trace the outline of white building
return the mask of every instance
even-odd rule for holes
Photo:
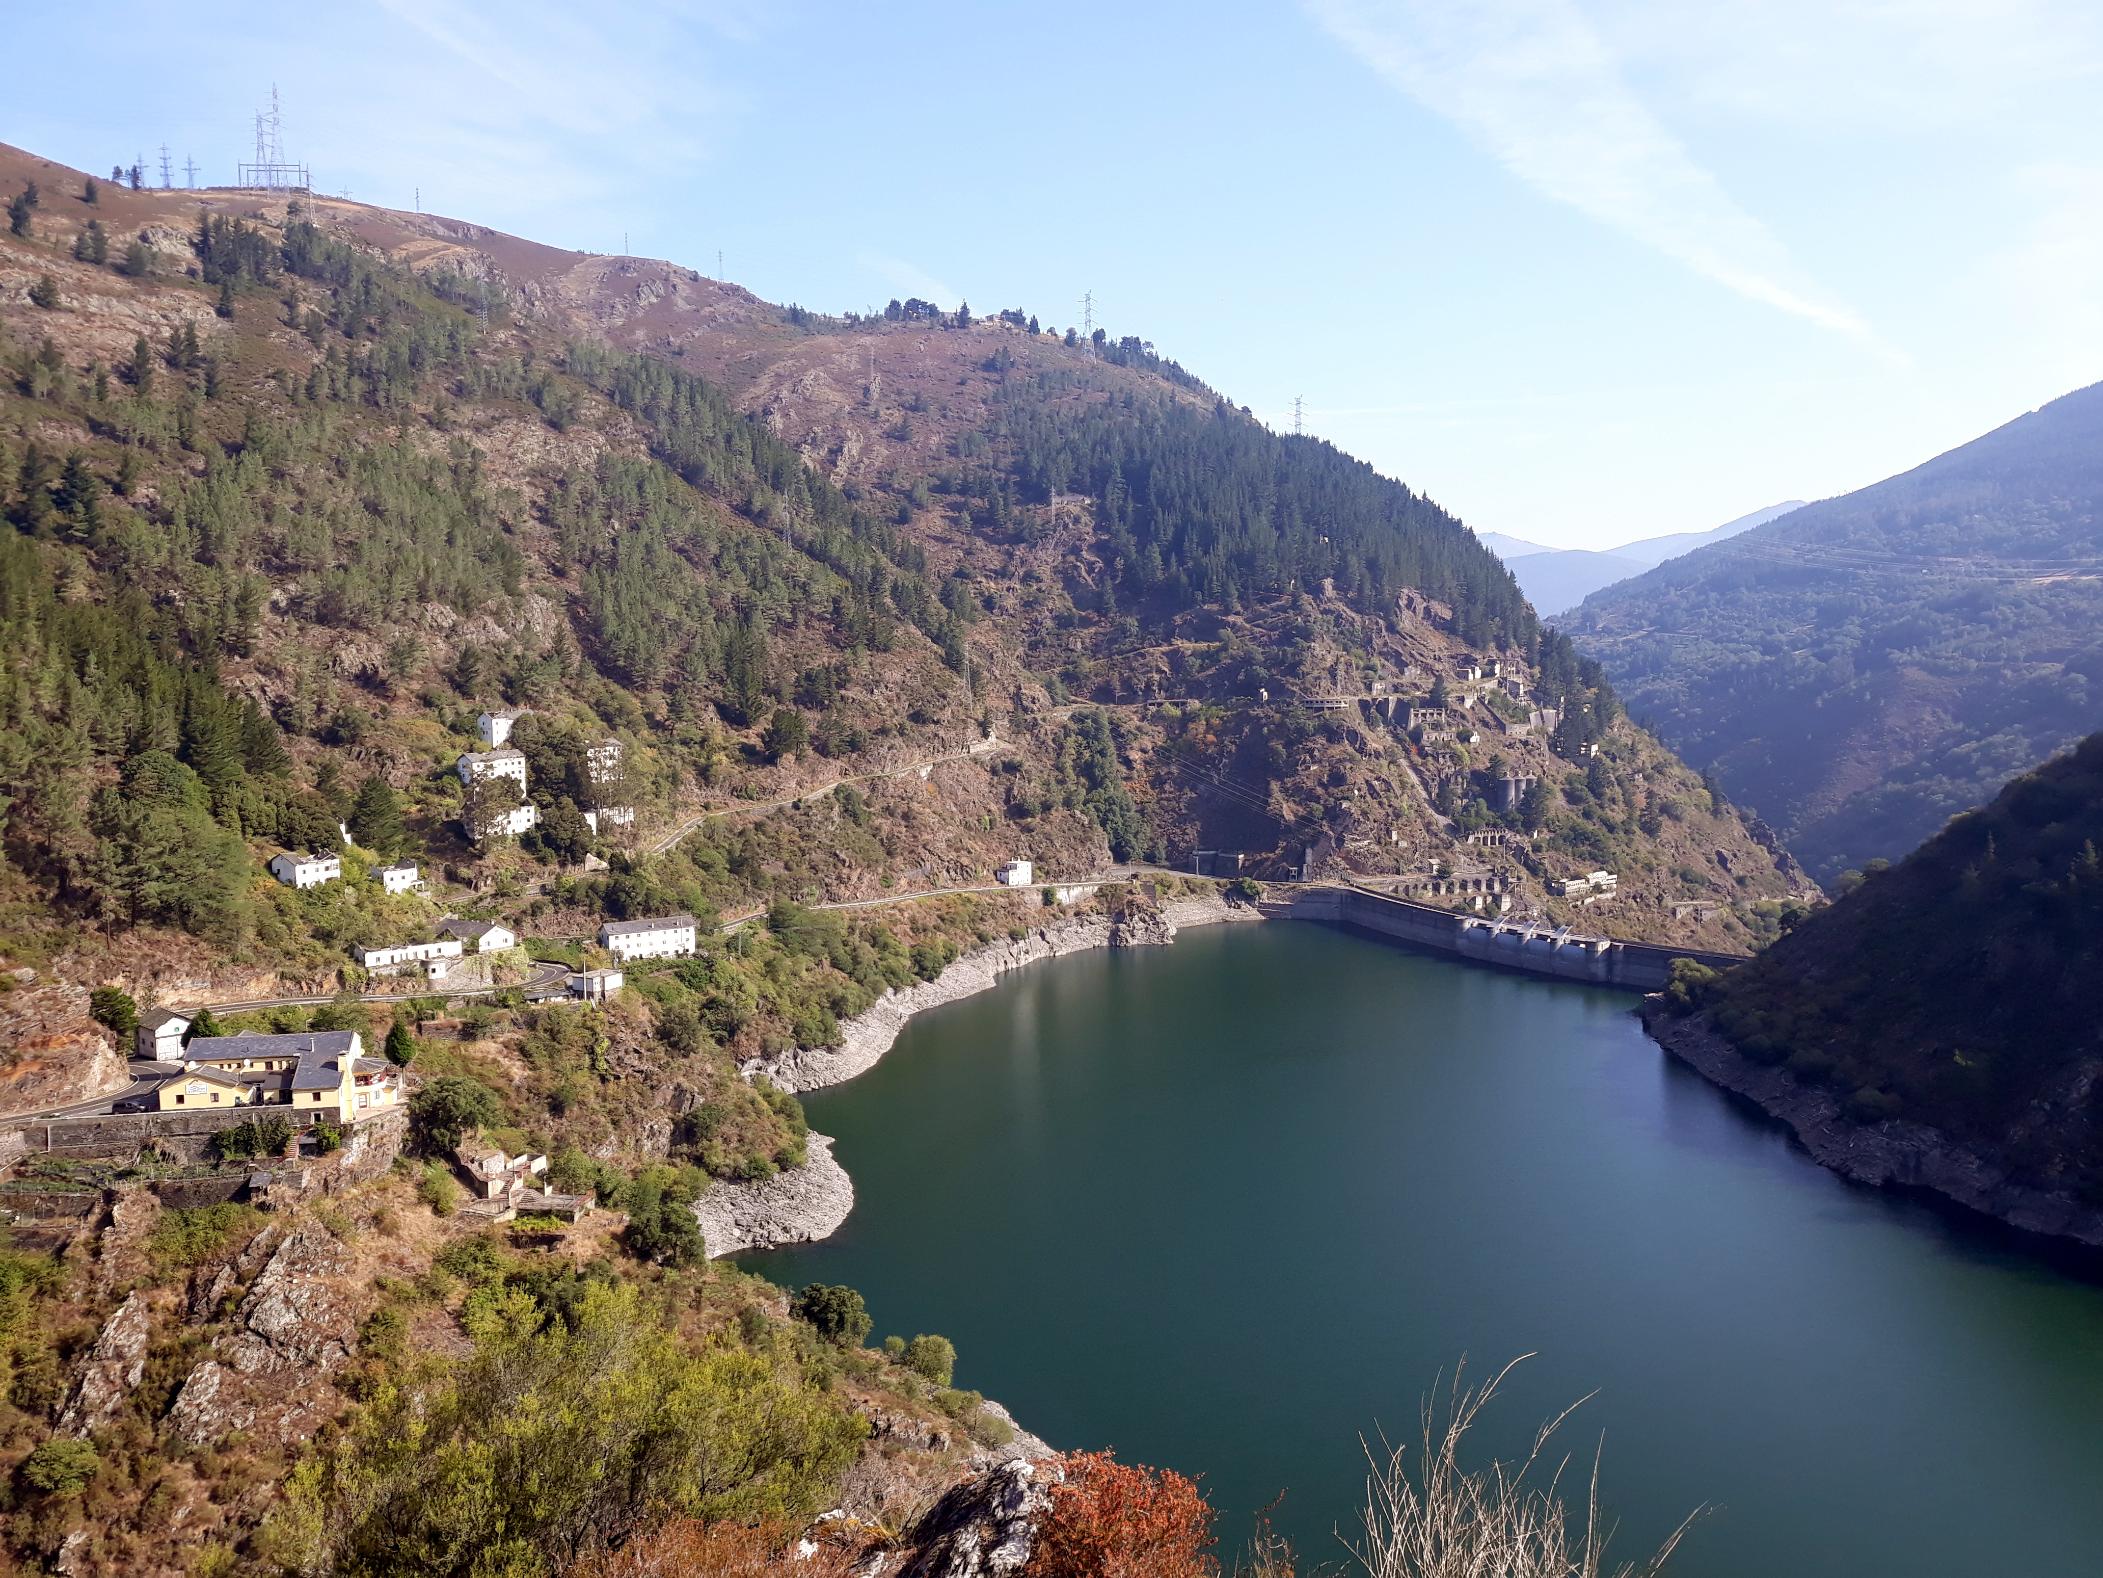
[[[299,889],[315,887],[341,878],[342,870],[340,856],[308,853],[281,852],[268,862],[268,868],[272,875],[283,884]]]
[[[385,891],[390,894],[397,894],[416,890],[423,886],[419,867],[416,863],[402,862],[380,866],[376,873]]]
[[[571,995],[587,1002],[604,1002],[621,990],[624,980],[623,971],[612,968],[599,968],[578,972],[569,976],[567,984]]]
[[[456,764],[456,770],[463,784],[470,788],[484,779],[500,776],[513,778],[523,794],[527,786],[526,756],[518,748],[506,746],[479,753],[462,753]]]
[[[477,717],[477,736],[492,749],[505,746],[516,720],[524,715],[523,710],[508,710],[484,711]]]
[[[461,957],[464,946],[458,939],[447,939],[374,948],[359,947],[352,949],[355,959],[369,974],[382,975],[398,973],[412,965],[437,965],[427,972],[435,976],[444,974],[443,961]]]
[[[610,782],[618,777],[623,759],[623,746],[617,738],[609,736],[586,748],[587,767],[591,781],[595,784]]]
[[[193,1023],[189,1017],[171,1010],[160,1010],[140,1016],[135,1027],[134,1057],[160,1062],[179,1062],[182,1056],[183,1039]]]
[[[1033,863],[1026,859],[1016,859],[1003,865],[995,872],[997,883],[1012,887],[1024,887],[1033,883]]]
[[[623,962],[639,959],[692,956],[697,950],[697,928],[694,916],[681,915],[604,923],[598,933],[598,944]]]
[[[516,947],[518,938],[513,930],[497,922],[448,917],[441,922],[438,929],[440,936],[457,939],[473,953],[492,953]]]
[[[495,836],[517,836],[538,824],[538,808],[526,800],[527,766],[524,752],[509,746],[478,753],[462,753],[456,764],[456,770],[471,800],[466,824],[471,834],[476,832],[472,801],[479,785],[498,778],[507,778],[516,783],[520,804],[508,809],[501,821],[490,830]]]

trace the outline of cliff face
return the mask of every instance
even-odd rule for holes
[[[0,1113],[40,1110],[117,1091],[126,1086],[125,1053],[112,1034],[89,1016],[89,991],[76,985],[47,985],[14,990],[0,996]]]
[[[1847,1101],[1830,1089],[1799,1079],[1785,1067],[1763,1065],[1741,1054],[1704,1014],[1675,1018],[1656,997],[1647,1000],[1642,1014],[1646,1028],[1666,1051],[1789,1127],[1815,1160],[1858,1183],[1923,1191],[2028,1232],[2103,1248],[2103,1209],[2068,1190],[2036,1185],[2012,1158],[1988,1145],[1962,1142],[1927,1124],[1893,1117],[1866,1123],[1851,1115]],[[2066,1096],[2073,1105],[2085,1105],[2103,1085],[2103,1060],[2090,1059],[2080,1064]]]

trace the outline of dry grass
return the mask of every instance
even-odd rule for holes
[[[1561,1493],[1571,1458],[1554,1453],[1552,1440],[1584,1398],[1541,1426],[1525,1459],[1471,1470],[1461,1461],[1468,1434],[1519,1360],[1513,1361],[1480,1387],[1466,1387],[1459,1368],[1443,1398],[1435,1391],[1423,1407],[1421,1452],[1410,1464],[1407,1446],[1366,1446],[1370,1468],[1363,1511],[1364,1539],[1351,1552],[1368,1578],[1653,1578],[1662,1571],[1701,1509],[1689,1516],[1648,1560],[1609,1566],[1606,1550],[1611,1527],[1602,1524],[1599,1500],[1599,1452],[1595,1447],[1581,1515]]]

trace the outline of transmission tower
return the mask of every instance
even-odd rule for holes
[[[162,189],[166,190],[172,188],[172,171],[168,146],[164,143],[160,147],[159,163]]]
[[[1295,436],[1304,436],[1303,409],[1302,398],[1296,394],[1293,404],[1293,429]]]
[[[253,162],[239,166],[238,185],[273,191],[310,189],[311,183],[308,167],[285,159],[282,137],[282,118],[278,90],[273,84],[269,110],[258,110],[255,116],[255,157]]]
[[[1083,309],[1083,341],[1090,355],[1094,355],[1094,337],[1095,323],[1092,291],[1085,292],[1080,303]]]
[[[184,166],[186,178],[186,186],[192,190],[196,187],[197,166],[193,156],[186,156]]]

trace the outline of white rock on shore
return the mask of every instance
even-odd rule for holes
[[[815,1133],[809,1135],[804,1166],[765,1179],[748,1182],[718,1181],[692,1207],[703,1232],[709,1258],[821,1239],[833,1233],[853,1210],[854,1194],[851,1179],[832,1154],[833,1138]]]

